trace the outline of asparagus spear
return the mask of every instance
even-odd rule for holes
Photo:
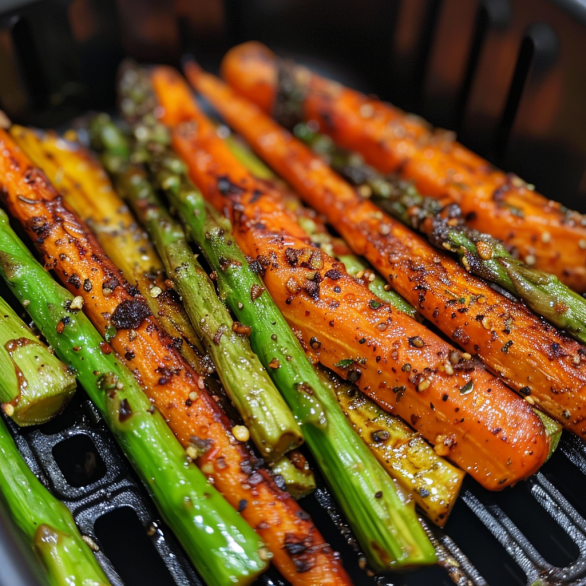
[[[94,146],[98,149],[106,146],[98,137],[105,135],[111,150],[105,150],[112,156],[103,157],[115,179],[119,191],[130,205],[152,239],[163,262],[168,276],[172,279],[198,335],[203,341],[216,366],[223,385],[249,430],[252,438],[263,456],[272,461],[276,460],[289,450],[301,444],[303,439],[300,429],[287,405],[273,384],[267,372],[251,349],[247,337],[250,328],[233,321],[226,308],[218,298],[212,282],[191,251],[181,227],[164,208],[141,167],[129,163],[130,149],[124,136],[107,118],[99,117],[91,125]],[[153,165],[156,178],[163,188],[173,177],[168,172]],[[115,135],[118,142],[114,153],[112,147]],[[122,154],[126,143],[126,156]]]
[[[89,547],[83,540],[68,509],[49,492],[33,474],[20,454],[6,426],[0,416],[0,491],[16,523],[40,559],[47,573],[49,583],[53,586],[69,586],[73,584],[83,584],[89,586],[105,586],[110,584]],[[14,383],[14,390],[18,391],[18,384]]]
[[[466,270],[495,283],[524,300],[531,309],[565,331],[580,342],[586,343],[586,300],[561,282],[554,275],[535,269],[512,257],[501,241],[468,227],[458,206],[454,204],[443,206],[441,202],[431,197],[422,196],[412,184],[387,177],[365,164],[361,156],[337,147],[330,138],[313,132],[309,124],[298,124],[294,130],[295,135],[328,160],[332,168],[358,187],[358,192],[366,197],[370,197],[387,212],[410,227],[426,234],[432,244],[456,254]]]
[[[340,247],[348,250],[343,255],[337,254],[334,244],[334,238],[328,233],[324,231],[318,231],[315,221],[303,213],[297,213],[298,221],[302,228],[312,237],[312,241],[324,249],[327,254],[336,258],[344,264],[349,274],[359,278],[365,278],[370,291],[382,300],[392,304],[395,308],[415,318],[417,313],[413,307],[390,287],[380,275],[365,261],[352,253],[346,246]],[[252,151],[245,143],[230,133],[226,138],[226,142],[234,156],[256,177],[272,182],[279,182],[278,178]],[[302,209],[302,203],[296,198],[296,208]],[[277,184],[278,189],[283,187]]]
[[[434,523],[440,526],[444,525],[459,493],[465,473],[440,457],[421,435],[414,431],[401,420],[384,411],[362,393],[356,386],[341,379],[332,372],[319,367],[318,373],[336,397],[349,420],[386,470],[404,488],[412,494],[416,503]]]
[[[176,179],[164,181],[165,191],[217,276],[218,287],[222,298],[241,322],[251,327],[251,345],[271,375],[302,427],[305,440],[336,496],[372,565],[378,570],[435,561],[435,554],[411,506],[401,501],[392,482],[365,445],[354,432],[327,387],[319,380],[298,341],[231,236],[229,223],[208,206],[186,176],[184,164],[168,151],[160,158],[160,164]]]
[[[34,425],[44,423],[60,412],[67,404],[75,391],[76,385],[74,374],[56,357],[48,349],[21,320],[5,300],[0,298],[0,400],[3,410],[20,426]]]
[[[82,146],[62,139],[54,132],[42,132],[15,125],[10,128],[11,135],[23,151],[30,157],[34,164],[40,167],[63,195],[67,204],[89,225],[107,254],[122,271],[127,280],[136,285],[154,315],[170,336],[181,339],[180,352],[187,362],[202,376],[210,374],[210,361],[205,359],[205,352],[180,304],[175,299],[173,291],[166,288],[163,265],[154,248],[125,205],[115,192],[108,178],[96,160]]]
[[[250,584],[266,567],[265,550],[255,533],[209,483],[197,467],[193,465],[159,413],[151,404],[128,369],[118,362],[110,349],[82,312],[72,306],[73,296],[54,281],[12,231],[5,213],[0,211],[0,272],[20,301],[29,300],[27,311],[61,359],[76,371],[78,379],[94,402],[153,498],[163,517],[175,532],[196,567],[209,586],[226,586],[230,584]]]

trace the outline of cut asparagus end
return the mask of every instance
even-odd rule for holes
[[[79,539],[65,533],[46,524],[40,524],[34,536],[34,549],[47,571],[50,584],[54,586],[69,586],[74,583],[86,586],[108,586],[110,583],[104,575],[98,576],[96,571],[88,571],[85,549],[89,547]]]
[[[20,426],[40,425],[60,413],[70,400],[76,389],[75,375],[41,342],[37,338],[4,300],[0,298],[0,400],[3,410]]]
[[[314,475],[307,461],[300,451],[294,450],[276,462],[272,469],[273,474],[282,477],[287,491],[294,498],[298,500],[312,493],[316,488],[316,483]]]
[[[45,488],[28,467],[18,450],[5,424],[0,417],[0,494],[5,502],[11,515],[27,541],[39,557],[46,571],[49,583],[53,586],[69,586],[73,584],[87,584],[93,586],[109,586],[109,582],[90,549],[79,533],[69,510]]]
[[[549,460],[557,448],[561,439],[563,428],[561,424],[548,416],[544,413],[537,409],[533,409],[542,422],[544,426],[546,434],[549,438],[550,443],[549,448],[549,452],[546,461]]]

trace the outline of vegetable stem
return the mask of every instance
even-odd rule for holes
[[[286,452],[302,443],[303,439],[300,429],[287,405],[275,387],[267,372],[251,349],[248,341],[249,329],[233,320],[226,308],[218,298],[213,283],[195,257],[188,244],[181,225],[171,218],[154,191],[148,178],[140,166],[129,162],[129,155],[122,164],[120,155],[125,138],[109,119],[98,117],[91,125],[93,136],[109,139],[110,149],[116,132],[120,133],[116,149],[105,151],[110,157],[110,171],[114,176],[120,192],[132,208],[152,239],[165,266],[166,272],[181,297],[193,325],[214,362],[223,385],[236,407],[263,457],[271,461],[277,460]],[[151,165],[156,180],[163,189],[172,185],[176,177],[156,163],[156,154],[152,153]],[[95,147],[106,145],[106,141],[94,140]],[[116,164],[111,164],[117,153],[119,158]]]
[[[73,584],[86,584],[90,586],[106,586],[110,584],[89,547],[83,540],[69,510],[46,489],[30,470],[18,450],[5,424],[0,416],[0,491],[14,520],[40,559],[46,571],[49,582],[52,586],[69,586]]]
[[[261,556],[264,549],[256,534],[208,482],[202,472],[192,463],[158,411],[150,403],[127,368],[120,364],[83,312],[71,307],[72,295],[55,282],[12,231],[5,213],[0,211],[0,272],[20,301],[31,300],[26,309],[59,357],[77,372],[77,377],[100,412],[153,498],[165,520],[175,532],[196,567],[209,586],[248,585],[267,567]]]
[[[6,301],[0,298],[0,400],[3,410],[20,426],[36,425],[46,422],[62,411],[74,394],[76,387],[75,376],[67,368],[33,333],[16,314]]]

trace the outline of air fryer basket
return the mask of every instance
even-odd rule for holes
[[[546,195],[580,211],[586,211],[586,5],[579,0],[282,0],[0,0],[0,107],[17,123],[63,128],[70,119],[90,109],[113,109],[116,67],[125,54],[144,62],[164,62],[178,65],[183,54],[192,53],[204,67],[216,70],[223,52],[236,43],[254,38],[335,78],[423,116],[434,124],[456,130],[464,143],[504,169],[518,173]],[[425,524],[440,553],[441,566],[379,577],[370,576],[352,536],[323,482],[302,504],[337,550],[357,585],[433,586],[459,584],[502,586],[517,585],[586,585],[586,443],[566,433],[554,457],[533,478],[501,493],[488,493],[467,477],[459,500],[444,532]],[[71,510],[81,530],[95,546],[99,560],[114,585],[197,585],[202,584],[170,531],[166,528],[92,405],[81,389],[71,406],[53,422],[37,428],[20,429],[8,422],[19,448],[34,472]],[[0,502],[0,586],[37,586],[43,583],[42,575]],[[275,572],[259,579],[259,584],[284,584]],[[0,295],[11,295],[0,285]]]

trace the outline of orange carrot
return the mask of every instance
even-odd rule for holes
[[[436,132],[425,123],[388,104],[368,97],[297,66],[292,72],[305,94],[303,113],[305,119],[317,121],[321,131],[330,135],[339,145],[361,153],[368,163],[384,173],[398,173],[402,178],[412,180],[422,194],[458,202],[470,226],[498,238],[517,251],[527,264],[557,275],[561,281],[580,292],[586,291],[586,218],[542,196],[517,177],[498,170],[454,140],[449,133]],[[222,63],[222,72],[232,87],[268,112],[272,109],[277,87],[276,58],[266,47],[257,43],[247,43],[230,50]]]
[[[192,179],[216,208],[228,212],[233,222],[234,234],[241,248],[265,267],[264,282],[276,303],[317,360],[358,384],[363,391],[383,407],[408,421],[432,443],[440,454],[448,456],[487,488],[497,490],[533,473],[545,459],[548,444],[540,424],[528,405],[477,364],[463,358],[459,352],[413,319],[376,300],[368,288],[348,275],[341,264],[310,245],[310,240],[280,199],[265,183],[255,180],[233,156],[211,125],[197,108],[184,81],[170,68],[156,68],[151,76],[163,113],[162,122],[174,126],[173,145],[189,166]]]
[[[241,133],[264,159],[291,184],[306,201],[325,216],[357,254],[364,255],[392,285],[395,290],[412,304],[422,314],[471,354],[477,354],[488,367],[549,415],[577,434],[586,437],[586,349],[538,318],[523,305],[511,301],[496,292],[483,281],[469,274],[453,260],[436,249],[358,194],[303,144],[274,122],[257,107],[233,94],[231,90],[216,78],[191,67],[190,78],[200,92],[211,101],[228,123]]]
[[[111,342],[102,346],[102,351],[107,353],[115,350],[135,375],[150,399],[165,418],[184,447],[194,449],[193,455],[203,452],[197,463],[214,485],[260,535],[271,551],[275,565],[293,584],[310,586],[348,584],[349,580],[337,556],[325,542],[309,517],[289,495],[277,487],[269,473],[258,466],[258,462],[245,445],[234,440],[228,419],[205,389],[204,383],[179,354],[172,339],[162,331],[141,297],[132,286],[127,284],[80,219],[63,205],[61,198],[40,170],[36,169],[4,130],[0,130],[0,190],[2,199],[44,255],[47,268],[52,269],[71,292],[84,298],[83,308],[96,327]]]

